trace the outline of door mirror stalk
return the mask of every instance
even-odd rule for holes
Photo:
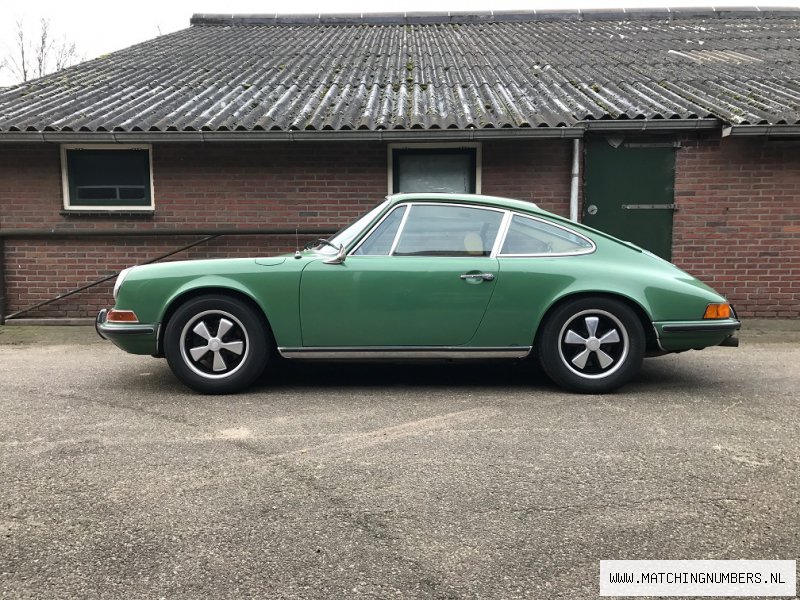
[[[324,261],[323,260],[324,264],[341,264],[345,262],[346,257],[346,253],[344,245],[340,244],[338,248],[336,256]]]

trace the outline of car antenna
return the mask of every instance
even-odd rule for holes
[[[296,251],[294,257],[296,259],[300,259],[301,257],[301,253],[299,249],[299,232],[298,227],[295,228],[296,246]]]

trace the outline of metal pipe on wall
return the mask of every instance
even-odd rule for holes
[[[580,139],[573,139],[573,155],[571,179],[570,198],[570,219],[574,222],[578,222],[578,198],[580,171]]]
[[[7,304],[5,274],[5,239],[12,239],[120,237],[183,236],[193,236],[204,235],[203,239],[194,242],[141,264],[156,262],[223,235],[313,235],[317,236],[334,234],[337,230],[325,228],[307,228],[225,229],[187,229],[183,230],[169,229],[126,230],[120,229],[98,230],[71,230],[18,228],[0,230],[0,325],[4,325],[6,321],[105,282],[116,277],[119,273],[115,272],[98,280],[10,314],[6,314]]]
[[[0,237],[0,325],[4,325],[5,323],[6,302],[5,269],[5,243],[4,239]]]

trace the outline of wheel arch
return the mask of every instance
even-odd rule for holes
[[[274,344],[275,340],[271,325],[264,309],[252,296],[239,289],[222,286],[205,286],[185,290],[171,298],[162,316],[157,343],[157,356],[164,356],[164,338],[163,333],[169,321],[177,310],[188,301],[202,296],[213,295],[228,296],[246,304],[260,317],[266,329],[270,343]]]
[[[604,298],[618,301],[623,303],[633,310],[641,323],[645,334],[647,351],[659,351],[658,341],[651,317],[640,303],[627,296],[611,292],[580,291],[568,294],[557,299],[546,309],[536,329],[533,342],[533,348],[537,349],[543,328],[542,326],[558,308],[569,302],[585,298]]]

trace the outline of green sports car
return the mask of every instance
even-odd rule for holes
[[[602,394],[618,388],[636,375],[644,357],[720,345],[736,346],[740,322],[723,296],[673,265],[644,250],[521,201],[477,195],[437,194],[401,194],[391,196],[339,233],[288,256],[172,262],[129,268],[119,274],[114,290],[115,308],[101,311],[95,324],[100,335],[128,352],[165,357],[177,378],[193,389],[207,393],[235,393],[252,383],[276,354],[292,360],[519,359],[534,353],[550,378],[570,391]]]

